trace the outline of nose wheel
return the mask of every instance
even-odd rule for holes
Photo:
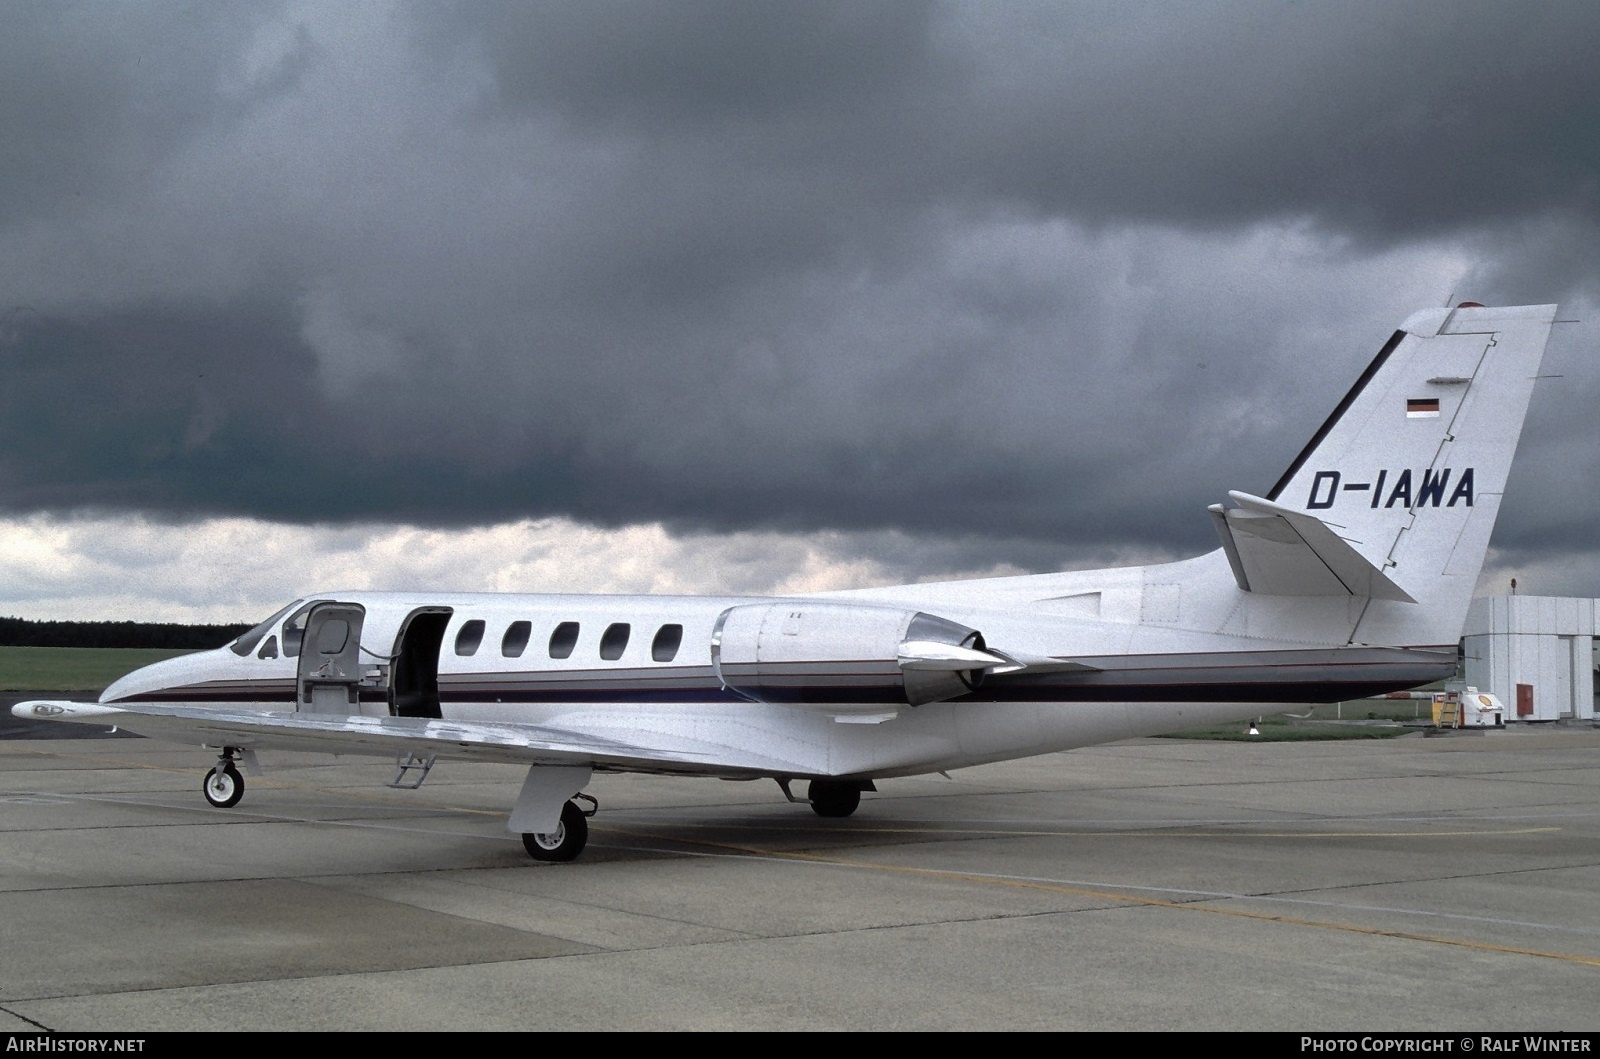
[[[253,752],[241,750],[235,747],[224,747],[215,766],[207,773],[202,785],[202,792],[209,805],[218,808],[231,808],[242,799],[244,791],[244,780],[235,763],[243,757],[249,768],[255,769]]]
[[[241,800],[244,792],[244,780],[231,760],[225,759],[207,773],[202,786],[202,791],[208,803],[217,808],[231,808]]]
[[[586,845],[588,834],[586,813],[575,801],[569,800],[563,806],[556,830],[546,833],[528,832],[522,834],[522,841],[527,852],[533,859],[548,862],[566,862],[578,857]]]

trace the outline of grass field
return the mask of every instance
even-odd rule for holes
[[[0,646],[0,691],[77,691],[100,690],[122,675],[150,663],[190,652],[175,649],[18,647]]]

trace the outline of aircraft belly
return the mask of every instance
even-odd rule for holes
[[[985,759],[997,754],[1008,756],[1039,744],[1041,736],[1040,716],[1041,707],[1034,703],[1016,702],[999,704],[967,703],[954,711],[959,746],[963,754]]]
[[[1139,734],[1130,722],[1131,705],[1126,702],[1080,702],[1039,707],[1039,735],[1036,753],[1053,752],[1115,741]],[[1005,753],[996,749],[985,760],[1002,760],[1018,755],[1014,752]]]

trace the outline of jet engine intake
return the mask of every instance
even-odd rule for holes
[[[711,650],[713,666],[723,685],[755,701],[818,704],[827,706],[901,704],[916,706],[955,698],[977,688],[989,668],[1009,665],[1011,660],[989,651],[979,631],[924,612],[866,605],[799,600],[736,606],[722,612],[715,626]]]

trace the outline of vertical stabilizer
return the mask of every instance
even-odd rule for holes
[[[1424,310],[1408,318],[1268,496],[1277,512],[1246,504],[1225,514],[1242,527],[1244,517],[1274,516],[1288,525],[1307,514],[1329,528],[1382,577],[1369,576],[1349,593],[1366,599],[1352,642],[1439,646],[1456,643],[1484,558],[1555,311],[1556,305],[1490,308],[1466,304],[1454,309]],[[1334,548],[1313,542],[1305,553],[1329,558]],[[1322,594],[1315,590],[1289,591],[1264,587],[1282,594]],[[1344,566],[1359,572],[1361,564],[1348,557]],[[1295,581],[1279,573],[1279,585]]]

